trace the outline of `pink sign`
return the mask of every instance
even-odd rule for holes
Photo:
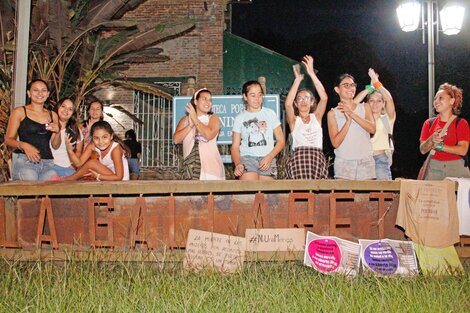
[[[336,270],[339,266],[341,262],[341,251],[336,241],[332,239],[317,239],[310,242],[308,246],[308,254],[315,267],[322,272],[331,272]]]

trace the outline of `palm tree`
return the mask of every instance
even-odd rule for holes
[[[62,97],[74,95],[78,104],[83,103],[84,98],[100,89],[115,85],[167,97],[171,96],[165,90],[150,84],[131,82],[120,75],[134,63],[148,63],[169,61],[169,57],[161,54],[162,50],[153,46],[159,43],[172,39],[191,31],[195,26],[195,20],[188,17],[177,21],[157,24],[139,23],[135,20],[123,17],[126,12],[132,11],[147,0],[37,0],[33,2],[31,18],[28,78],[38,77],[50,82],[54,88],[50,98],[54,102]],[[3,144],[3,138],[6,127],[6,119],[11,108],[10,95],[12,57],[14,49],[14,16],[16,0],[1,0],[0,5],[0,31],[1,35],[0,46],[0,97],[1,101],[0,112],[0,144]],[[0,153],[7,150],[0,147]],[[0,158],[6,158],[0,154]]]

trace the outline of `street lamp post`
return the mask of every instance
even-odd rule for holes
[[[458,2],[448,1],[438,15],[438,0],[426,1],[421,2],[426,5],[426,9],[422,7],[420,2],[415,0],[409,0],[401,2],[397,9],[397,13],[401,29],[406,32],[415,31],[419,26],[421,16],[421,28],[423,31],[423,45],[427,42],[428,48],[428,107],[429,117],[432,117],[434,112],[433,101],[435,90],[435,45],[439,43],[439,23],[445,35],[454,35],[459,33],[462,27],[465,8]]]

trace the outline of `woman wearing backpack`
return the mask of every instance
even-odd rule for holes
[[[456,86],[448,83],[443,83],[439,88],[434,99],[434,107],[438,115],[434,118],[426,120],[423,125],[420,138],[420,151],[422,154],[431,153],[431,159],[429,165],[429,169],[425,178],[427,180],[441,180],[447,177],[470,177],[470,172],[464,159],[467,154],[470,138],[470,131],[468,123],[465,119],[457,117],[462,106],[462,90]]]

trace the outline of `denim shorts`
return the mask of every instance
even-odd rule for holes
[[[133,174],[138,175],[140,174],[140,170],[139,161],[137,158],[130,158],[129,160],[128,158],[129,174]]]
[[[241,162],[244,166],[245,172],[254,172],[260,175],[264,176],[277,177],[277,167],[276,158],[273,159],[271,165],[268,170],[264,171],[263,171],[259,168],[259,164],[260,162],[264,157],[245,156],[241,156]]]
[[[375,163],[372,154],[370,157],[358,160],[346,160],[336,156],[334,163],[334,174],[336,179],[361,180],[375,179]]]
[[[63,167],[56,164],[54,164],[54,169],[56,172],[58,176],[63,177],[69,176],[75,173],[76,171],[71,167]]]
[[[15,153],[13,158],[12,180],[33,181],[44,181],[51,180],[52,176],[58,175],[54,169],[54,164],[53,159],[42,159],[38,162],[32,162],[28,159],[26,155],[22,153]]]
[[[383,153],[382,154],[374,155],[375,164],[376,178],[378,180],[391,180],[392,178],[391,171],[389,165],[389,160],[387,154]]]

